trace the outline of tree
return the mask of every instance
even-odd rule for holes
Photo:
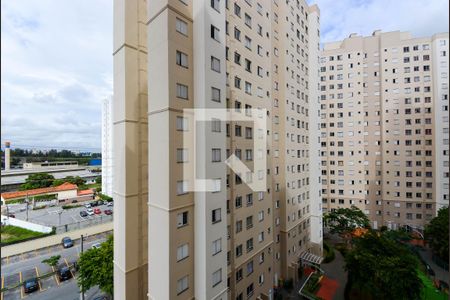
[[[45,259],[41,262],[47,264],[51,267],[56,267],[58,264],[61,257],[61,255],[56,255],[51,257],[47,259]]]
[[[28,176],[28,177],[25,181],[25,183],[20,186],[20,190],[27,190],[31,189],[42,188],[51,186],[55,178],[51,175],[47,173],[35,173],[37,174],[32,174]]]
[[[350,208],[339,208],[336,210],[328,213],[324,215],[324,223],[330,228],[330,232],[334,234],[335,233],[342,235],[350,233],[357,228],[361,228],[362,227],[366,228],[370,227],[368,218],[361,210],[354,206]]]
[[[418,264],[417,258],[403,245],[397,242],[387,238],[382,234],[377,233],[373,231],[370,231],[363,236],[354,240],[354,247],[345,257],[345,267],[348,272],[348,283],[350,286],[350,290],[357,293],[359,298],[372,299],[420,299],[422,284],[417,272]]]
[[[57,179],[53,181],[53,186],[58,186],[66,182],[77,185],[78,186],[84,186],[85,184],[85,180],[78,176],[74,177],[75,176],[66,176],[65,178],[61,179]]]
[[[448,256],[449,252],[449,228],[448,224],[449,220],[449,208],[445,207],[440,209],[437,216],[431,220],[429,224],[425,228],[425,237],[428,242],[434,253],[447,262],[450,260]]]
[[[92,248],[81,254],[78,264],[79,268],[78,284],[84,292],[93,287],[98,285],[101,290],[110,295],[114,294],[113,293],[113,236],[112,235],[108,237],[107,241],[101,244],[101,247],[96,249]]]
[[[101,184],[102,182],[102,178],[103,177],[100,176],[96,177],[95,181],[97,184]]]

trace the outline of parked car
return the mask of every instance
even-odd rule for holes
[[[37,291],[39,286],[38,287],[38,282],[37,278],[33,278],[26,280],[23,285],[24,285],[24,289],[25,293],[31,293]]]
[[[13,218],[15,218],[15,215],[11,213],[8,215],[8,217]]]
[[[96,249],[100,248],[101,247],[101,243],[96,243],[92,245],[91,248]]]
[[[104,209],[104,213],[107,215],[112,215],[113,213],[113,211],[109,209],[106,209],[105,211]]]
[[[101,210],[99,208],[95,208],[94,211],[95,214],[101,214]]]
[[[73,240],[69,237],[64,237],[62,240],[62,244],[64,248],[69,248],[73,246],[74,245]]]
[[[102,205],[106,203],[101,200],[97,200],[97,205]]]
[[[108,201],[107,206],[113,206],[113,202],[111,202],[113,201],[109,202]]]
[[[91,208],[91,204],[89,203],[87,203],[83,205],[85,206],[83,207],[87,208]]]
[[[72,277],[72,273],[70,272],[70,268],[68,267],[63,267],[58,270],[58,276],[60,280],[60,281],[64,281],[70,279]]]
[[[90,208],[86,210],[87,214],[90,216],[94,215],[94,210],[91,208]]]
[[[91,207],[93,207],[98,206],[97,201],[94,201],[90,202]]]
[[[79,213],[81,217],[87,217],[88,215],[89,214],[85,211],[80,211],[80,213]]]

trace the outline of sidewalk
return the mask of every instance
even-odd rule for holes
[[[38,239],[20,243],[3,247],[1,247],[1,258],[7,257],[19,254],[24,253],[38,249],[60,244],[63,237],[69,237],[73,239],[79,239],[82,234],[86,236],[113,230],[113,222],[109,222],[98,225],[85,228],[77,230],[71,231],[61,234],[54,235]]]

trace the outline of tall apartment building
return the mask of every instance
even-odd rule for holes
[[[407,32],[385,32],[375,31],[372,36],[364,37],[353,34],[339,42],[325,44],[320,59],[322,182],[323,208],[325,212],[341,207],[357,206],[367,214],[374,228],[385,225],[392,229],[407,225],[420,230],[432,218],[441,207],[449,205],[449,170],[448,63],[448,33],[422,38],[414,38]]]
[[[112,188],[113,182],[113,145],[112,141],[113,135],[113,120],[112,116],[113,108],[113,97],[111,97],[104,99],[102,105],[102,193],[109,196],[113,196]]]
[[[304,0],[275,1],[177,0],[152,1],[136,0],[115,0],[114,78],[114,136],[115,260],[115,297],[123,299],[269,299],[280,279],[297,278],[301,253],[310,252],[320,256],[322,252],[322,238],[319,124],[319,11],[317,6],[308,6]],[[267,132],[258,132],[251,121],[217,121],[196,123],[184,112],[189,109],[228,109],[239,115],[264,112]],[[266,174],[267,188],[263,191],[253,191],[244,181],[256,175],[233,173],[223,161],[233,153],[255,174]],[[205,192],[192,190],[192,182],[186,181],[185,166],[194,162],[198,178],[214,179],[215,190]],[[267,136],[267,148],[261,153],[252,147],[259,133]],[[184,134],[196,130],[196,143],[189,147]],[[252,170],[261,155],[267,156],[264,170]]]

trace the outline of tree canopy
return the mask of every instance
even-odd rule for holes
[[[77,186],[81,186],[85,185],[85,180],[78,176],[74,177],[75,176],[66,176],[65,178],[61,179],[56,179],[54,180],[52,185],[54,186],[58,186],[66,182],[73,183],[71,184],[76,184]]]
[[[52,257],[43,260],[42,263],[48,264],[51,267],[55,267],[57,266],[59,261],[61,257],[61,255],[57,255],[53,256],[50,256]]]
[[[449,260],[448,253],[449,255],[449,208],[445,207],[440,209],[437,216],[431,220],[429,224],[425,228],[425,237],[429,244],[432,249],[439,257],[448,262]]]
[[[359,293],[359,297],[370,297],[367,299],[420,299],[422,286],[422,282],[417,273],[418,261],[416,257],[405,246],[382,235],[372,231],[370,231],[362,237],[354,239],[354,247],[345,257],[345,267],[348,272],[348,281],[352,291]]]
[[[51,175],[47,173],[36,173],[34,174],[30,174],[23,184],[21,185],[19,189],[22,190],[27,190],[41,188],[47,187],[51,186],[54,180],[55,180],[54,176]]]
[[[79,268],[78,285],[81,286],[84,292],[93,287],[98,285],[101,290],[110,295],[114,294],[113,293],[113,236],[112,235],[108,237],[106,242],[102,243],[100,248],[92,248],[81,254],[78,264]]]
[[[329,227],[331,233],[346,234],[352,232],[354,229],[362,227],[366,228],[370,226],[368,217],[364,214],[361,210],[354,206],[350,208],[339,208],[324,215],[324,224]]]

